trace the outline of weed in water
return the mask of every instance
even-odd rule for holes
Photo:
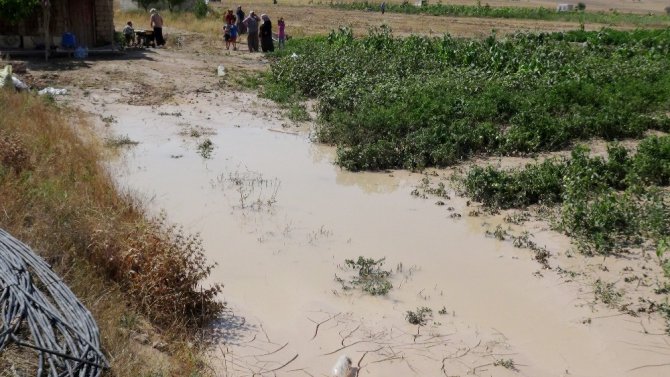
[[[513,359],[499,359],[495,361],[493,365],[496,366],[501,366],[505,368],[513,371],[517,371],[518,370]]]
[[[158,115],[161,116],[168,116],[181,117],[182,115],[182,113],[180,112],[159,112]]]
[[[521,225],[529,220],[530,220],[531,216],[530,212],[524,211],[520,211],[522,212],[516,212],[510,213],[505,216],[503,220],[508,223],[519,225]]]
[[[101,120],[107,125],[109,125],[117,122],[116,118],[112,115],[108,116],[101,116]]]
[[[107,147],[114,148],[118,148],[126,146],[134,146],[140,143],[131,139],[126,135],[122,135],[124,136],[116,136],[106,139],[105,144]]]
[[[421,326],[425,326],[428,320],[432,318],[432,309],[425,307],[419,307],[414,311],[410,311],[412,310],[407,311],[405,317],[407,321],[411,324]]]
[[[616,308],[620,302],[623,296],[622,292],[615,288],[615,283],[606,283],[599,279],[594,282],[594,291],[595,299],[598,300],[612,308]]]
[[[386,258],[377,259],[367,258],[359,256],[357,260],[345,259],[345,266],[349,269],[355,271],[357,274],[347,281],[336,276],[336,281],[342,284],[343,289],[347,290],[353,287],[358,287],[363,291],[373,295],[386,295],[392,289],[392,285],[390,281],[391,271],[383,270],[382,267]]]
[[[210,159],[212,155],[214,147],[213,142],[208,138],[198,144],[198,152],[202,158],[206,159]]]
[[[261,173],[247,170],[248,171],[236,171],[226,176],[222,174],[212,181],[212,187],[219,187],[222,189],[229,188],[233,188],[236,192],[239,199],[239,209],[249,209],[257,211],[264,210],[270,210],[277,201],[278,193],[281,186],[281,182],[278,178],[270,179],[264,177]]]
[[[486,230],[485,234],[488,236],[496,238],[497,240],[504,241],[509,234],[501,225],[497,225],[495,229],[493,231],[489,230]]]

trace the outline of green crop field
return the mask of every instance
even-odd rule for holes
[[[416,168],[449,166],[477,154],[519,155],[564,149],[574,141],[600,137],[610,140],[641,137],[648,129],[669,130],[670,122],[666,112],[670,109],[670,30],[613,31],[522,34],[501,38],[492,35],[484,40],[459,39],[448,36],[433,38],[421,36],[395,37],[386,29],[373,30],[367,37],[355,39],[347,28],[323,37],[296,41],[287,49],[276,55],[266,92],[272,99],[307,97],[316,99],[319,118],[318,140],[338,146],[338,163],[349,170],[376,170],[390,168]]]
[[[474,167],[460,181],[464,194],[492,208],[521,208],[538,203],[557,207],[560,217],[554,225],[574,238],[582,252],[606,254],[644,245],[655,248],[661,258],[670,243],[670,197],[667,189],[670,179],[670,136],[645,138],[633,155],[616,143],[610,145],[608,158],[590,157],[585,147],[573,145],[596,137],[611,141],[644,138],[649,130],[670,131],[670,30],[618,31],[607,29],[596,32],[578,30],[562,33],[519,34],[500,38],[494,35],[482,40],[416,36],[398,38],[383,27],[358,40],[345,28],[324,37],[299,40],[275,56],[265,95],[279,101],[313,98],[317,101],[317,140],[338,146],[337,163],[348,170],[417,169],[455,165],[474,156],[527,156],[542,152],[574,148],[571,159],[552,159],[514,171]]]

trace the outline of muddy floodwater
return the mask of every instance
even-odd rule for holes
[[[120,186],[144,200],[152,212],[164,211],[171,222],[183,225],[187,231],[200,233],[209,259],[217,264],[209,280],[225,284],[221,299],[227,301],[227,312],[215,329],[216,346],[211,353],[217,376],[279,375],[284,376],[327,376],[339,355],[349,355],[361,376],[655,376],[670,375],[670,368],[652,366],[669,362],[670,353],[665,335],[645,335],[642,327],[661,334],[664,329],[644,318],[635,318],[601,306],[593,307],[593,287],[571,282],[533,260],[530,252],[485,236],[487,218],[469,216],[465,201],[453,194],[439,206],[436,198],[421,199],[410,194],[425,175],[400,171],[377,173],[351,173],[334,166],[335,149],[310,142],[309,133],[287,126],[276,110],[263,112],[263,101],[244,93],[224,104],[212,94],[191,95],[180,105],[132,106],[117,103],[114,95],[97,96],[94,92],[82,106],[97,117],[114,117],[106,129],[109,135],[125,135],[140,144],[124,149],[110,167]],[[387,296],[372,296],[355,289],[347,290],[335,278],[352,278],[343,261],[360,256],[385,260],[383,268],[390,270],[393,287]],[[405,313],[420,307],[432,308],[432,317],[423,327],[407,323]],[[570,246],[562,237],[547,238],[550,250],[567,250]],[[439,183],[445,176],[441,173],[429,179]]]

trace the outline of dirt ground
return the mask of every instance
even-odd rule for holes
[[[655,12],[659,13],[663,12],[668,3],[662,0],[582,0],[581,2],[585,4],[587,11],[607,11],[616,10],[620,12],[642,13]],[[445,4],[483,5],[488,4],[492,6],[509,7],[542,7],[552,9],[559,3],[577,4],[578,1],[533,0],[492,0],[488,1],[468,0],[450,0],[442,2]],[[404,1],[398,0],[391,0],[392,3],[401,3]],[[430,1],[431,5],[439,1]],[[300,0],[289,0],[292,1],[302,1]]]
[[[390,26],[396,35],[419,34],[434,35],[438,36],[447,33],[455,36],[470,37],[486,37],[494,31],[500,36],[520,31],[561,31],[579,28],[578,22],[567,22],[532,20],[497,19],[491,18],[442,17],[416,14],[410,15],[394,13],[387,13],[383,15],[377,12],[352,11],[333,9],[325,5],[302,5],[298,0],[287,3],[281,2],[277,5],[270,5],[266,2],[256,2],[244,3],[245,12],[253,10],[258,14],[266,13],[274,20],[283,17],[286,21],[286,30],[289,36],[323,35],[341,26],[351,27],[356,35],[365,35],[370,28],[385,25]],[[170,27],[195,32],[206,35],[210,38],[205,44],[212,53],[221,38],[222,20],[210,18],[199,20],[191,16],[182,16],[176,17],[166,14],[166,33],[170,38]],[[117,29],[120,30],[126,20],[133,21],[136,28],[149,27],[147,14],[135,12],[117,12],[116,17]],[[237,7],[232,4],[212,3],[212,8],[221,13],[226,9]],[[586,22],[585,28],[589,30],[599,30],[607,25]],[[635,28],[631,25],[617,25],[621,29]]]
[[[309,123],[297,125],[287,120],[276,106],[241,88],[236,78],[251,70],[267,69],[268,61],[259,53],[224,51],[221,40],[167,26],[168,48],[130,51],[123,55],[79,61],[30,62],[26,81],[37,87],[65,87],[71,92],[57,101],[83,110],[98,126],[103,140],[124,136],[141,143],[122,152],[109,165],[121,188],[135,193],[154,211],[166,210],[169,219],[201,234],[210,259],[219,264],[211,279],[225,283],[223,298],[230,309],[214,333],[219,342],[212,352],[214,376],[287,375],[326,375],[340,354],[350,355],[361,376],[628,376],[658,376],[670,374],[670,348],[660,316],[649,313],[660,297],[652,292],[663,279],[652,254],[641,252],[620,258],[586,258],[573,251],[567,238],[550,230],[541,208],[520,226],[503,222],[505,213],[488,215],[448,189],[449,199],[423,195],[427,186],[446,183],[453,170],[423,172],[349,173],[333,167],[334,149],[309,142]],[[343,21],[357,19],[356,31],[393,19],[397,33],[429,30],[477,37],[492,30],[561,30],[575,26],[563,23],[374,15],[309,8],[290,8],[297,17],[289,26],[309,33],[326,31]],[[393,270],[393,290],[386,299],[344,290],[333,278],[347,275],[343,259],[363,256],[388,259],[386,267]],[[484,234],[499,225],[514,235],[526,230],[551,251],[548,270],[532,259],[532,253]],[[615,304],[605,304],[596,294],[595,280],[614,283],[613,290],[624,292]],[[426,306],[434,311],[425,327],[407,324],[406,311]],[[209,139],[214,157],[202,157]],[[224,65],[226,76],[217,78],[217,66]],[[492,164],[520,163],[492,159]],[[419,198],[409,195],[417,187]]]
[[[616,10],[620,12],[643,13],[664,13],[666,8],[669,4],[663,0],[581,0],[586,6],[586,11],[609,11]],[[552,9],[559,3],[577,4],[578,1],[533,0],[490,0],[486,1],[470,0],[450,0],[441,2],[444,4],[459,4],[475,6],[488,4],[495,7],[542,7]],[[278,5],[326,5],[331,2],[327,0],[278,0]],[[243,2],[230,4],[228,1],[222,1],[223,6],[236,6],[241,4],[246,7],[251,6],[267,5],[268,2],[260,0],[251,0]],[[335,0],[334,3],[349,3],[354,2],[357,0]],[[387,3],[394,3],[401,4],[405,0],[388,0]],[[441,3],[437,0],[430,0],[428,4],[436,4]],[[383,1],[368,1],[374,4],[380,3]]]

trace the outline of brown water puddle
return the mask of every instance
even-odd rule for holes
[[[169,219],[201,234],[210,260],[218,264],[209,280],[226,284],[222,296],[230,308],[217,329],[219,347],[212,352],[217,376],[287,375],[325,376],[339,355],[347,353],[360,368],[359,376],[452,376],[469,374],[487,376],[658,376],[670,373],[669,367],[637,367],[666,363],[670,354],[665,336],[643,335],[640,320],[602,308],[596,314],[587,303],[593,296],[590,288],[566,282],[551,271],[543,271],[544,278],[533,274],[542,267],[525,251],[483,236],[482,219],[469,217],[463,200],[454,198],[442,206],[409,195],[423,176],[406,172],[350,174],[333,165],[334,149],[311,143],[306,135],[285,133],[274,111],[249,111],[262,105],[264,101],[242,94],[224,105],[212,94],[191,97],[187,106],[132,107],[116,104],[114,95],[102,98],[92,95],[86,110],[105,116],[114,115],[111,131],[141,143],[125,152],[122,160],[113,164],[113,171],[121,186],[146,199],[152,211],[166,210]],[[344,291],[334,278],[349,276],[342,268],[345,258],[387,258],[385,267],[393,271],[393,288],[387,297],[375,297],[355,291]],[[433,320],[421,328],[406,323],[405,312],[424,306],[433,309]],[[200,156],[196,146],[208,137],[214,146],[210,160]],[[500,360],[513,359],[518,372],[493,364]],[[464,217],[450,219],[450,205]],[[193,128],[210,136],[192,137]],[[563,239],[551,248],[568,248]],[[591,317],[602,317],[587,325],[581,322]],[[658,323],[645,325],[658,332]]]

